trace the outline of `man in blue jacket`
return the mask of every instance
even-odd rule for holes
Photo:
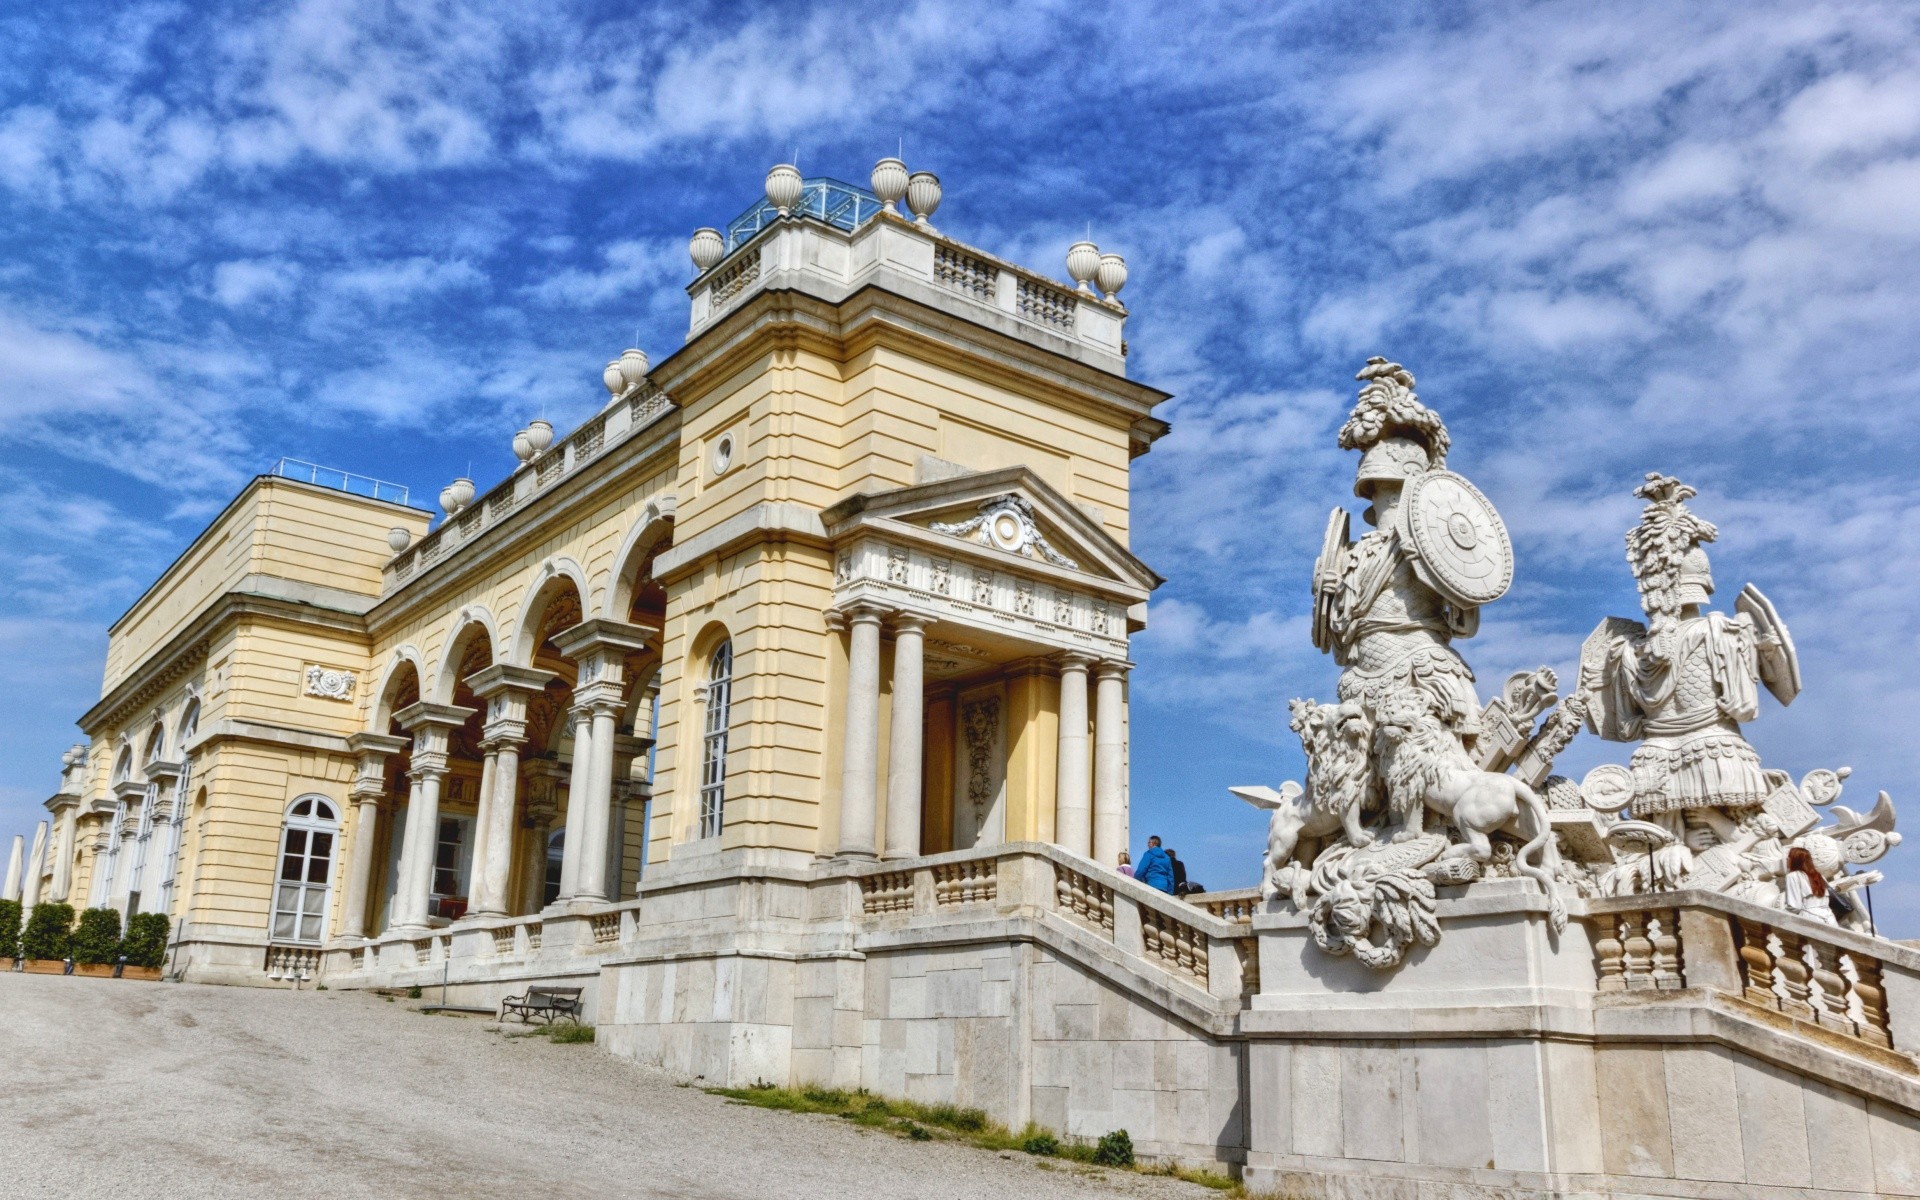
[[[1166,852],[1161,847],[1161,840],[1157,835],[1148,838],[1148,847],[1141,857],[1135,869],[1135,878],[1142,883],[1168,894],[1172,894],[1174,890],[1174,875],[1172,863]]]

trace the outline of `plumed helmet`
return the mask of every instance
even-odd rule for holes
[[[1703,546],[1696,543],[1685,553],[1680,565],[1676,589],[1678,594],[1676,598],[1680,604],[1706,604],[1715,590],[1708,556]]]
[[[1367,448],[1358,466],[1354,486],[1354,495],[1364,498],[1370,497],[1375,483],[1382,481],[1403,482],[1429,470],[1430,458],[1427,449],[1419,442],[1407,437],[1389,436]]]

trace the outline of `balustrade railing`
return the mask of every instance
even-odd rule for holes
[[[1250,888],[1216,893],[1204,893],[1186,898],[1189,902],[1217,919],[1240,924],[1249,924],[1260,903],[1259,890]]]
[[[1101,932],[1110,939],[1114,936],[1115,925],[1113,888],[1061,864],[1055,863],[1055,891],[1058,910]]]
[[[1019,281],[1016,299],[1016,313],[1028,320],[1063,330],[1074,329],[1077,303],[1073,293],[1048,286],[1037,281],[1023,278]]]
[[[933,867],[934,894],[936,906],[941,907],[994,900],[998,894],[997,859],[985,859],[942,864]]]
[[[320,963],[320,950],[314,947],[270,946],[266,952],[265,967],[269,979],[302,982],[310,980],[318,974]]]
[[[605,946],[619,943],[621,936],[621,914],[616,912],[594,914],[590,918],[591,939],[596,946]]]
[[[1156,959],[1168,969],[1191,976],[1204,988],[1209,982],[1209,954],[1208,941],[1204,932],[1170,915],[1151,908],[1142,908],[1140,914],[1145,954],[1151,959]]]
[[[946,286],[989,303],[995,302],[998,289],[999,270],[996,265],[945,244],[937,244],[935,249],[934,278]]]
[[[515,952],[517,945],[517,930],[514,926],[497,927],[491,931],[491,935],[494,953],[498,955],[509,955]]]
[[[716,312],[736,299],[759,278],[761,267],[761,251],[757,248],[721,270],[710,287],[711,305]]]
[[[1613,992],[1651,990],[1676,990],[1684,987],[1678,909],[1660,908],[1601,913],[1595,916],[1594,950],[1598,992]]]
[[[602,455],[612,444],[638,433],[665,415],[673,406],[671,397],[649,383],[644,383],[627,398],[585,422],[518,471],[388,562],[389,587],[399,586],[436,563],[453,548],[467,544],[489,528],[512,517],[534,496]]]
[[[888,872],[865,877],[861,880],[862,910],[869,915],[912,912],[914,899],[914,878],[912,872]]]
[[[1869,955],[1840,947],[1790,929],[1736,916],[1732,918],[1745,1000],[1883,1047],[1892,1045],[1881,962]]]

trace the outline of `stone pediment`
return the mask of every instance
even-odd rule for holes
[[[829,537],[840,543],[865,530],[910,535],[923,544],[1008,563],[1022,562],[1044,575],[1062,571],[1093,578],[1142,599],[1163,580],[1109,534],[1100,523],[1025,467],[1014,467],[852,497],[821,514]]]

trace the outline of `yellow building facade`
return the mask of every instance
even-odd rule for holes
[[[443,492],[442,520],[347,477],[264,475],[247,487],[112,629],[101,701],[79,721],[89,741],[70,753],[33,883],[42,899],[171,915],[175,977],[248,983],[318,972],[325,951],[409,954],[421,940],[541,914],[618,913],[650,885],[721,868],[806,872],[834,862],[907,859],[1004,843],[1041,842],[1110,865],[1127,843],[1126,648],[1159,578],[1129,552],[1129,463],[1166,430],[1151,412],[1165,395],[1126,378],[1125,309],[1112,294],[1063,285],[950,239],[857,188],[811,179],[784,212],[769,199],[720,231],[697,234],[687,342],[656,366],[635,350],[608,364],[606,407],[561,438],[541,421],[514,437],[520,468],[479,495],[463,480]]]

